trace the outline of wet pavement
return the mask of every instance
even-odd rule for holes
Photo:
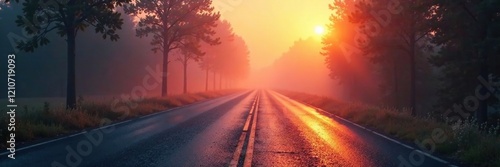
[[[244,158],[251,157],[245,165],[256,166],[377,166],[385,167],[392,166],[448,166],[450,165],[420,154],[416,154],[413,150],[334,117],[272,91],[263,90],[259,91],[248,91],[213,99],[139,118],[107,128],[94,130],[65,137],[49,143],[34,143],[23,146],[27,148],[16,152],[16,160],[11,160],[4,156],[0,157],[0,167],[28,167],[32,166],[73,167],[98,167],[129,167],[151,166],[155,167],[172,166],[230,166],[230,162],[238,162],[232,165],[244,166]],[[243,129],[247,122],[248,130]]]

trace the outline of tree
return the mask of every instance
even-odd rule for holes
[[[353,46],[354,33],[352,30],[355,25],[348,21],[349,8],[351,4],[351,1],[335,0],[329,7],[333,12],[330,18],[330,22],[328,25],[328,30],[327,34],[323,37],[322,42],[324,46],[322,54],[325,56],[325,62],[327,66],[331,71],[330,76],[333,79],[337,79],[341,83],[347,82],[349,79],[349,71],[351,71],[349,66],[349,62],[354,55],[361,54],[356,47],[357,46]]]
[[[214,44],[218,44],[218,39],[211,38],[215,32],[211,29],[216,26],[216,22],[219,18],[220,14],[214,12],[214,8],[211,6],[212,2],[211,0],[166,0],[162,1],[136,0],[133,4],[124,7],[125,12],[139,18],[138,27],[135,34],[139,37],[145,37],[149,35],[153,36],[151,43],[153,52],[161,51],[163,54],[163,67],[162,88],[161,93],[164,98],[168,93],[168,85],[167,87],[169,55],[172,50],[180,48],[182,46],[182,42],[187,36],[201,40],[207,43]]]
[[[322,42],[323,44],[322,53],[325,57],[325,62],[330,72],[330,77],[346,88],[347,98],[352,101],[359,100],[365,102],[369,102],[374,101],[367,94],[365,90],[368,87],[361,85],[367,82],[373,82],[369,79],[373,74],[373,65],[367,61],[361,49],[359,36],[356,28],[360,25],[349,20],[349,14],[354,11],[354,6],[356,1],[350,0],[336,0],[329,6],[333,13],[331,13],[327,34],[323,37]]]
[[[497,79],[500,74],[500,38],[500,1],[494,0],[486,0],[470,1],[458,0],[454,1],[446,0],[438,0],[432,2],[434,15],[432,20],[434,35],[433,42],[440,46],[440,53],[436,55],[431,59],[433,64],[442,68],[444,74],[442,78],[443,83],[441,91],[440,106],[449,106],[461,101],[476,90],[478,84],[483,85],[478,78],[479,77],[487,81]],[[493,98],[479,98],[479,105],[476,114],[479,123],[485,123],[488,119],[488,115],[487,108],[493,103]],[[487,88],[483,87],[479,91],[480,94],[494,94]]]
[[[205,70],[206,74],[205,83],[205,91],[208,91],[209,83],[209,72],[212,67],[213,56],[211,55],[205,55],[202,60],[202,61],[199,62],[199,65],[201,69]]]
[[[104,39],[108,37],[113,41],[119,40],[119,36],[116,34],[116,30],[120,29],[124,21],[120,18],[121,14],[114,9],[127,3],[131,0],[90,0],[84,1],[72,0],[60,1],[56,0],[48,1],[27,0],[21,1],[23,6],[23,16],[17,16],[16,22],[18,26],[23,28],[32,38],[22,41],[18,41],[17,46],[20,49],[28,52],[32,52],[37,48],[46,45],[51,41],[46,37],[49,32],[56,31],[61,37],[65,36],[67,44],[67,78],[66,107],[69,109],[76,107],[75,64],[75,57],[76,37],[78,32],[86,30],[89,27],[94,27],[96,32],[102,34]]]
[[[222,68],[226,65],[225,58],[230,57],[231,51],[228,49],[232,47],[231,46],[233,41],[234,35],[231,25],[228,21],[224,20],[217,20],[217,26],[214,30],[215,32],[215,36],[220,40],[220,44],[215,46],[207,44],[203,46],[204,50],[208,53],[206,55],[200,63],[200,67],[206,71],[206,91],[208,91],[209,71],[213,71],[213,89],[216,90],[216,75],[219,71],[219,75],[222,76],[220,72]]]
[[[183,40],[182,44],[179,49],[178,48],[180,54],[179,55],[177,59],[177,61],[181,62],[183,66],[183,94],[187,93],[187,74],[188,64],[190,60],[194,60],[196,62],[200,61],[200,60],[205,53],[203,53],[200,49],[200,41],[194,38],[187,38]]]
[[[220,75],[228,82],[229,79],[234,81],[243,79],[247,77],[249,72],[250,67],[249,63],[249,59],[248,57],[250,53],[246,44],[243,38],[238,35],[234,35],[227,51],[225,51],[229,53],[225,59],[221,61],[223,65],[220,69]],[[222,81],[219,82],[222,83]]]
[[[362,50],[366,53],[375,53],[376,56],[383,56],[389,54],[380,54],[381,52],[394,51],[401,51],[410,58],[408,63],[410,74],[410,100],[411,114],[417,116],[417,107],[416,103],[417,89],[417,57],[425,47],[426,42],[421,41],[430,35],[430,27],[426,24],[431,15],[431,7],[428,0],[407,0],[395,2],[390,0],[383,0],[381,1],[361,1],[357,3],[358,10],[350,15],[351,21],[362,25],[361,32],[365,35],[367,40],[363,41],[363,46]]]

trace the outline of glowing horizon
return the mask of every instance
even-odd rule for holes
[[[251,67],[253,71],[266,67],[270,65],[293,45],[295,41],[302,39],[306,39],[310,37],[316,37],[319,35],[315,31],[315,27],[320,26],[325,26],[329,21],[329,17],[331,13],[328,6],[331,2],[322,0],[304,1],[297,0],[287,1],[281,0],[275,1],[256,0],[252,1],[233,1],[233,3],[218,1],[214,1],[215,10],[221,11],[222,18],[228,20],[232,24],[234,32],[242,36],[245,40],[250,50],[250,59]]]

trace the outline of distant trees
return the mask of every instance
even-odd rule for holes
[[[336,97],[343,97],[341,96],[347,92],[344,92],[345,88],[349,88],[347,84],[343,84],[341,89],[336,89],[339,87],[331,85],[339,82],[330,79],[328,75],[331,71],[326,67],[324,65],[324,56],[319,53],[323,47],[320,39],[316,37],[308,37],[310,38],[300,39],[294,42],[287,51],[282,54],[279,58],[275,60],[271,67],[262,70],[260,77],[264,78],[259,80],[267,80],[269,83],[264,83],[267,87],[278,88],[288,90],[300,91],[322,95],[339,95]]]
[[[136,32],[138,37],[145,37],[149,35],[153,37],[151,44],[155,53],[159,51],[163,53],[163,70],[161,94],[164,98],[168,93],[167,79],[168,77],[168,65],[170,52],[183,46],[182,42],[188,38],[193,38],[198,39],[204,42],[214,44],[218,43],[218,39],[212,37],[215,33],[212,29],[216,26],[216,22],[219,18],[220,14],[215,12],[213,7],[211,6],[212,2],[211,0],[169,0],[159,1],[137,0],[124,8],[125,12],[139,18],[138,27]]]
[[[123,21],[120,17],[120,13],[115,10],[115,8],[131,1],[129,0],[112,0],[90,1],[84,1],[70,0],[61,2],[59,1],[48,1],[26,0],[22,2],[23,8],[23,15],[17,17],[16,23],[26,31],[32,37],[26,40],[18,41],[17,46],[20,49],[28,52],[32,52],[37,48],[46,45],[51,41],[47,38],[47,34],[54,31],[62,37],[65,36],[67,45],[67,77],[66,108],[76,108],[75,71],[75,49],[77,32],[86,30],[89,27],[94,27],[96,33],[101,33],[105,40],[108,36],[113,42],[120,38],[115,32],[122,27]]]
[[[248,76],[250,68],[249,61],[249,56],[250,52],[246,43],[242,37],[238,35],[234,35],[233,40],[230,44],[232,44],[227,48],[227,52],[232,54],[225,55],[229,57],[224,57],[224,59],[220,65],[219,72],[222,78],[219,83],[219,88],[222,89],[222,79],[224,79],[227,84],[242,80]]]
[[[222,81],[223,77],[227,82],[229,82],[244,78],[248,74],[249,70],[249,61],[248,59],[249,51],[243,38],[239,36],[234,34],[230,23],[225,20],[221,21],[217,21],[218,25],[216,29],[215,28],[216,35],[221,41],[220,45],[211,46],[207,45],[203,47],[206,52],[206,54],[203,59],[200,63],[200,67],[206,71],[206,78],[205,87],[207,91],[209,87],[209,71],[213,71],[213,89],[216,89],[217,85],[216,84],[216,74],[219,74],[219,89],[223,88],[222,87]]]
[[[228,54],[227,49],[232,41],[233,41],[234,35],[231,25],[228,21],[224,20],[217,20],[217,27],[214,29],[216,33],[215,35],[220,39],[221,43],[220,45],[214,46],[205,45],[203,50],[206,50],[207,54],[200,63],[200,67],[206,71],[206,83],[205,81],[206,90],[208,90],[209,80],[209,71],[213,71],[213,89],[217,88],[215,84],[216,80],[216,74],[220,69],[222,57],[228,57],[221,54]]]

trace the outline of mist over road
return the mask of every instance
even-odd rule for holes
[[[89,131],[57,139],[51,142],[24,146],[17,152],[15,160],[10,160],[3,154],[0,159],[0,166],[5,167],[49,166],[57,167],[76,166],[88,167],[100,166],[104,167],[145,166],[305,166],[396,166],[402,165],[421,166],[450,166],[448,164],[421,154],[416,154],[413,150],[341,120],[326,115],[309,106],[290,99],[274,91],[261,90],[242,92],[169,110],[156,114],[142,117],[113,126]]]

